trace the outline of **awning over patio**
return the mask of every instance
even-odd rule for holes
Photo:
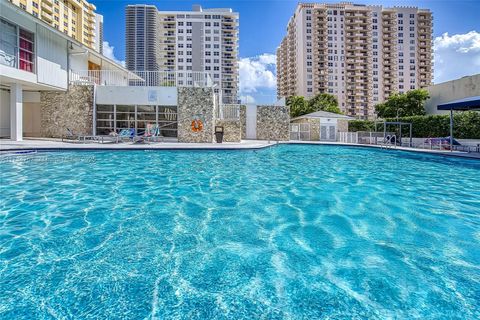
[[[474,97],[469,97],[458,100],[455,100],[447,103],[441,104],[437,106],[437,110],[450,110],[457,111],[480,110],[480,96],[472,96]]]
[[[450,110],[450,151],[453,151],[454,140],[453,137],[453,111],[465,111],[480,110],[480,96],[473,96],[457,100],[455,100],[447,103],[441,104],[437,106],[437,110]]]

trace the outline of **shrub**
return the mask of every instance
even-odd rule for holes
[[[428,115],[426,116],[412,116],[399,118],[399,121],[412,123],[412,133],[413,137],[425,138],[430,137],[444,137],[450,135],[450,129],[449,125],[450,121],[449,115]],[[480,112],[468,111],[470,112],[460,112],[454,114],[454,130],[453,134],[455,138],[464,139],[480,139]],[[374,131],[374,122],[367,120],[355,120],[349,122],[349,131],[353,132],[360,131]],[[383,131],[383,124],[381,121],[377,121],[377,131]],[[388,126],[386,131],[395,131],[395,126]],[[389,118],[385,121],[396,121],[396,118]],[[408,128],[404,126],[404,130],[408,130]]]

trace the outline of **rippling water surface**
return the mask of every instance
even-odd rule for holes
[[[223,319],[420,318],[480,318],[480,162],[390,151],[328,146],[285,145],[258,151],[166,151],[58,152],[0,158],[0,318],[10,319],[95,318]]]

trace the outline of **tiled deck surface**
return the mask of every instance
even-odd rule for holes
[[[81,143],[63,142],[58,139],[26,139],[20,142],[0,139],[0,151],[42,150],[56,150],[60,149],[75,150],[137,150],[151,149],[154,150],[168,150],[203,149],[212,150],[259,149],[275,145],[277,141],[244,140],[239,143],[224,143],[220,144],[214,143],[189,143],[167,142],[159,142],[140,144],[136,144],[129,142],[117,143]],[[433,150],[403,147],[389,148],[392,151],[399,150],[417,152],[441,155],[480,159],[480,153],[469,153],[457,151]],[[381,146],[373,145],[365,145],[331,142],[299,141],[292,141],[288,142],[279,142],[283,143],[313,144],[332,145],[381,148]]]
[[[256,149],[263,148],[277,143],[272,141],[245,140],[239,143],[224,143],[220,144],[214,143],[197,143],[161,142],[139,143],[126,142],[116,143],[103,143],[89,142],[85,143],[79,142],[63,142],[59,139],[26,139],[22,141],[0,140],[0,151],[15,150],[43,150],[64,149],[113,150],[138,149],[142,150],[147,149],[226,149]]]

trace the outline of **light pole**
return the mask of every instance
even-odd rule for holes
[[[399,119],[399,112],[404,110],[402,108],[398,108],[396,114],[396,120],[398,123]]]

